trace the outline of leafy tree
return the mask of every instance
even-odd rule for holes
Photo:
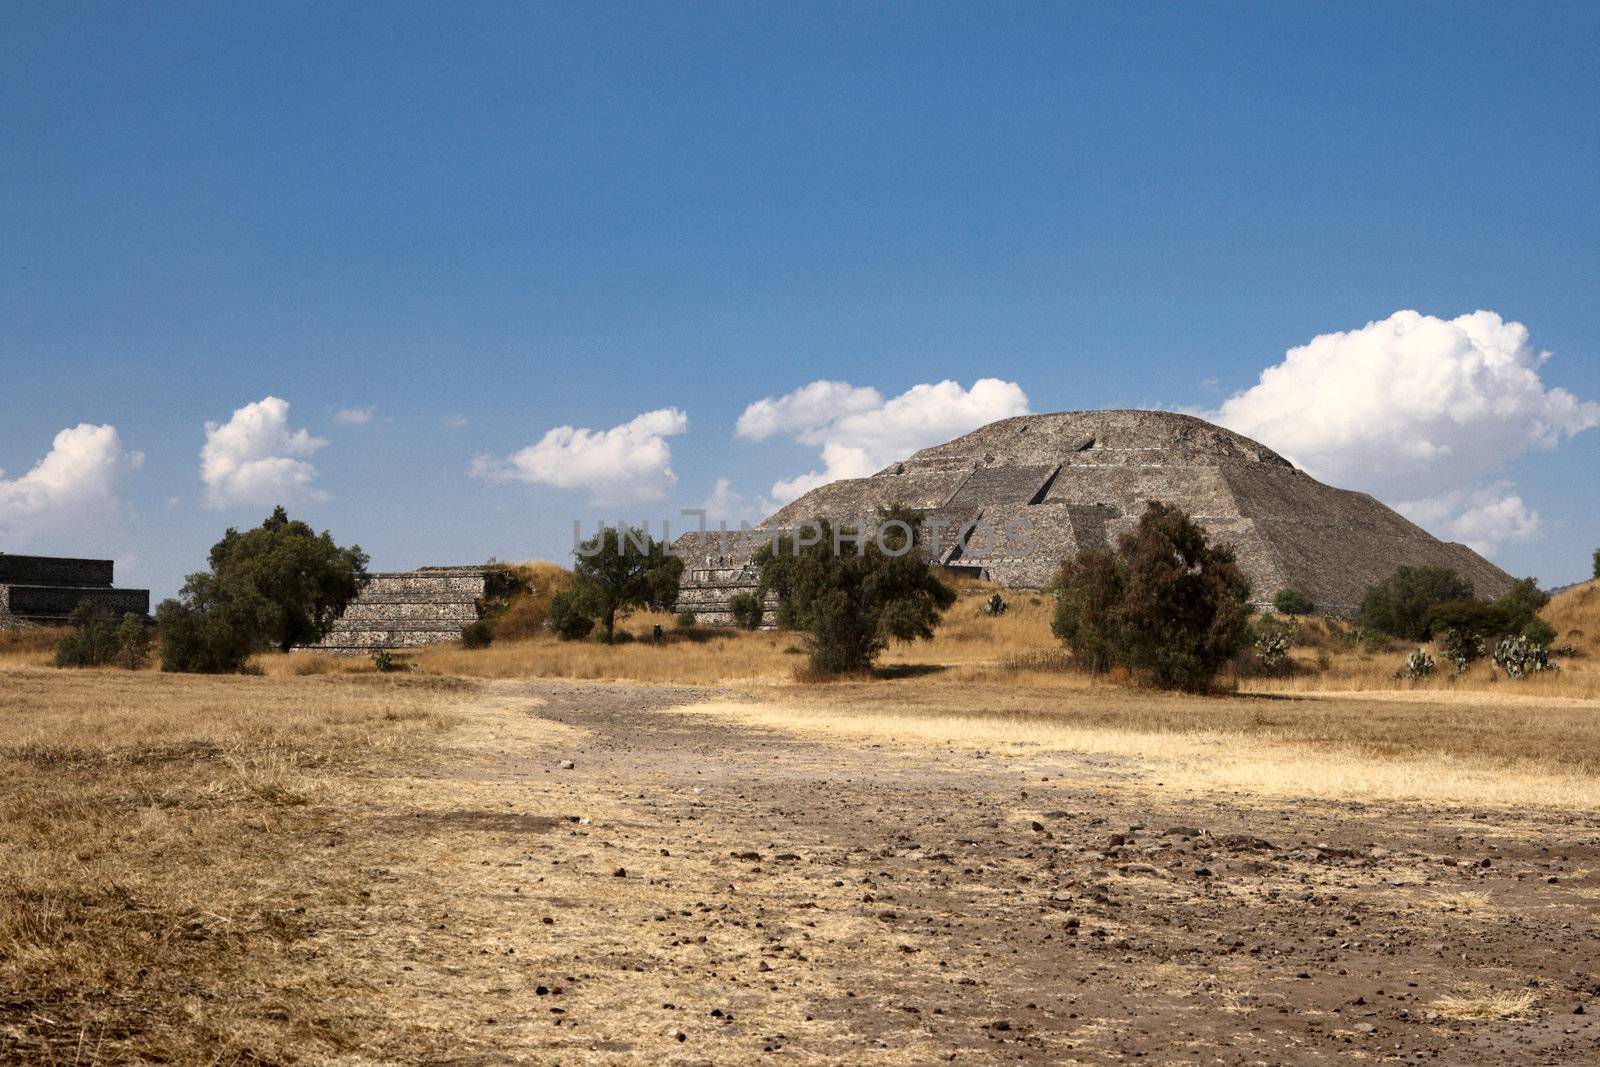
[[[241,532],[230,527],[209,553],[210,570],[189,575],[178,600],[168,600],[158,608],[157,619],[161,629],[163,670],[213,673],[240,670],[251,651],[272,648],[287,651],[297,644],[311,644],[321,638],[365,583],[368,558],[358,546],[339,547],[328,532],[317,535],[307,523],[291,519],[279,505],[260,527]]]
[[[1315,610],[1314,602],[1305,594],[1297,590],[1287,588],[1278,591],[1274,598],[1274,607],[1281,614],[1291,616],[1299,616],[1312,614]]]
[[[1062,563],[1055,590],[1056,605],[1052,621],[1052,632],[1084,663],[1096,673],[1104,673],[1116,663],[1125,643],[1120,611],[1128,582],[1127,566],[1112,549],[1083,549]]]
[[[680,557],[668,553],[666,543],[653,539],[646,530],[606,527],[576,550],[571,605],[601,625],[605,642],[615,641],[615,623],[638,607],[670,611],[676,604],[683,562]]]
[[[729,601],[729,609],[736,627],[754,631],[760,627],[764,613],[764,604],[760,598],[750,593],[733,594]]]
[[[1193,691],[1204,690],[1226,662],[1250,640],[1248,599],[1250,588],[1229,547],[1211,545],[1202,529],[1177,507],[1153,501],[1149,503],[1135,531],[1121,538],[1115,553],[1102,549],[1086,549],[1063,565],[1053,630],[1076,654],[1100,670],[1117,663],[1138,671],[1164,687]]]
[[[115,664],[135,671],[148,663],[150,639],[146,620],[139,614],[125,612],[119,623],[110,612],[85,599],[69,615],[70,632],[61,637],[56,646],[55,665],[59,667],[88,667]]]
[[[890,640],[930,639],[945,610],[955,603],[957,593],[939,579],[920,547],[920,514],[904,508],[880,511],[878,531],[865,532],[843,527],[837,531],[827,521],[816,521],[817,541],[791,534],[761,548],[754,558],[761,571],[760,600],[770,591],[778,594],[782,622],[807,634],[811,668],[821,676],[866,672]]]
[[[582,640],[594,629],[594,619],[572,590],[564,590],[552,595],[546,619],[546,626],[562,640],[567,641]]]
[[[1539,613],[1550,601],[1550,595],[1539,588],[1536,578],[1528,577],[1518,581],[1494,603],[1504,620],[1504,633],[1523,635],[1531,627],[1538,633],[1549,627],[1539,617]]]
[[[1600,549],[1596,549],[1593,558],[1593,563],[1592,576],[1594,580],[1600,580]]]
[[[1129,666],[1148,672],[1160,686],[1194,691],[1203,689],[1249,637],[1249,582],[1237,565],[1231,547],[1211,545],[1204,531],[1177,507],[1151,501],[1134,532],[1120,539],[1119,552],[1130,574],[1121,610]]]
[[[196,575],[185,585],[181,599],[167,599],[159,605],[156,614],[160,643],[160,661],[162,671],[209,674],[232,673],[242,669],[254,649],[250,632],[251,621],[218,595],[214,582],[194,580],[210,576]]]
[[[129,670],[139,670],[149,662],[151,638],[150,630],[146,619],[135,613],[125,613],[116,630],[116,640],[117,650],[113,660],[120,666]]]
[[[1363,630],[1374,631],[1409,640],[1427,640],[1432,634],[1431,612],[1437,604],[1473,599],[1473,584],[1448,567],[1417,567],[1401,566],[1388,578],[1367,588],[1357,618]]]

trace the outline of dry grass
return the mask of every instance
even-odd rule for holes
[[[1463,1021],[1503,1020],[1518,1017],[1528,1012],[1537,1001],[1536,995],[1528,991],[1502,991],[1478,986],[1462,993],[1441,998],[1431,1005],[1432,1009],[1444,1018]]]
[[[1095,684],[1079,675],[1046,675],[1027,688],[996,686],[991,680],[965,681],[957,670],[889,680],[764,688],[747,699],[712,704],[711,710],[749,724],[852,738],[999,751],[1013,756],[1055,752],[1131,758],[1142,776],[1170,787],[1240,790],[1274,796],[1357,797],[1482,805],[1587,808],[1600,802],[1600,720],[1590,703],[1526,701],[1510,704],[1495,699],[1399,700],[1361,696],[1289,698],[1251,696],[1198,698]]]
[[[0,629],[0,668],[13,667],[45,666],[53,662],[55,647],[60,638],[67,630],[60,628],[40,628],[13,630]]]
[[[338,1046],[338,1026],[312,1005],[302,1017],[325,1022],[322,1035],[276,1027],[263,1011],[289,997],[269,976],[288,961],[317,972],[307,940],[316,932],[301,903],[314,891],[350,892],[341,853],[329,848],[333,806],[358,793],[363,776],[382,764],[414,756],[448,725],[465,684],[441,679],[188,677],[139,672],[0,669],[0,940],[0,1062],[106,1061],[254,1062],[296,1059],[304,1042]]]

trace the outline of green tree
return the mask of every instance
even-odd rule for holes
[[[149,627],[145,618],[136,613],[125,613],[116,630],[117,650],[113,659],[120,666],[129,670],[141,670],[149,661],[151,640]]]
[[[606,527],[576,550],[571,605],[599,623],[606,643],[615,641],[615,623],[638,607],[670,611],[676,604],[683,563],[681,558],[669,553],[666,543],[653,539],[646,530]]]
[[[1548,642],[1535,640],[1533,634],[1542,634],[1551,628],[1538,616],[1551,599],[1549,594],[1540,589],[1535,578],[1529,577],[1516,581],[1509,590],[1493,603],[1504,619],[1504,633],[1528,636],[1534,643],[1543,644]]]
[[[931,638],[945,610],[955,603],[956,593],[939,579],[920,546],[920,515],[904,508],[880,512],[878,529],[868,532],[835,527],[821,519],[804,531],[817,534],[816,540],[797,531],[761,548],[754,558],[761,571],[760,601],[771,591],[778,595],[780,621],[807,634],[811,667],[820,676],[867,672],[888,642]]]
[[[1448,567],[1417,567],[1401,566],[1388,578],[1368,588],[1365,593],[1358,614],[1358,622],[1363,629],[1413,641],[1427,640],[1432,634],[1431,613],[1436,606],[1444,603],[1473,599],[1473,584]]]
[[[1274,598],[1274,607],[1279,613],[1290,616],[1300,616],[1312,614],[1315,610],[1314,602],[1305,594],[1297,590],[1287,588],[1278,591]]]
[[[1073,557],[1063,561],[1055,589],[1056,603],[1052,621],[1052,633],[1073,651],[1079,661],[1096,673],[1103,673],[1116,664],[1125,641],[1120,612],[1128,581],[1127,567],[1120,557],[1110,549],[1083,549]]]
[[[1594,580],[1600,580],[1600,549],[1596,549],[1594,553],[1593,560],[1592,576]]]
[[[189,575],[178,600],[165,601],[158,609],[157,620],[161,630],[163,670],[213,673],[239,669],[252,651],[275,648],[286,652],[296,645],[316,643],[365,584],[367,557],[359,546],[339,547],[326,530],[318,536],[307,523],[290,519],[281,505],[259,527],[241,532],[230,527],[209,553],[210,570]]]
[[[552,595],[546,618],[546,626],[562,640],[567,641],[582,640],[594,629],[595,621],[571,590],[563,590]]]
[[[735,625],[740,628],[754,631],[760,627],[764,614],[764,605],[760,597],[749,593],[738,593],[729,598],[729,610]]]
[[[1151,501],[1133,532],[1120,538],[1116,551],[1086,548],[1062,565],[1053,630],[1078,657],[1099,671],[1117,663],[1139,672],[1163,687],[1195,691],[1204,690],[1224,664],[1251,639],[1248,603],[1250,588],[1229,547],[1211,545],[1203,530],[1178,507]]]
[[[1124,630],[1129,666],[1146,672],[1161,686],[1192,691],[1204,690],[1224,664],[1249,641],[1249,583],[1237,564],[1231,547],[1211,545],[1204,531],[1177,507],[1150,501],[1135,531],[1120,538],[1119,551],[1129,575],[1120,616]]]
[[[69,631],[57,641],[54,664],[59,667],[84,667],[101,666],[112,661],[118,649],[118,627],[111,614],[84,598],[68,616]]]

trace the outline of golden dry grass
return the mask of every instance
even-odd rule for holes
[[[857,739],[992,750],[1017,755],[1057,752],[1132,758],[1153,782],[1205,790],[1226,789],[1278,796],[1354,797],[1490,805],[1588,808],[1600,802],[1600,716],[1588,702],[1508,701],[1466,695],[1398,700],[1361,694],[1296,698],[1245,696],[1200,698],[1096,684],[1080,675],[1045,675],[1032,687],[999,686],[988,680],[966,681],[960,669],[896,679],[800,686],[770,686],[710,708],[747,724]]]
[[[1512,991],[1496,990],[1478,986],[1457,994],[1438,999],[1430,1007],[1444,1018],[1463,1021],[1503,1020],[1520,1016],[1528,1012],[1537,1002],[1537,996],[1529,991]]]
[[[294,1059],[305,1035],[264,1026],[260,1002],[273,968],[290,959],[316,958],[300,947],[312,930],[300,905],[310,880],[343,878],[325,838],[334,805],[348,803],[372,768],[415,755],[453,721],[450,709],[468,684],[444,679],[191,677],[142,672],[3,669],[0,674],[0,927],[0,1062],[108,1061],[253,1062]]]

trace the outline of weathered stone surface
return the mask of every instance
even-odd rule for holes
[[[1166,412],[1118,410],[1053,413],[1005,419],[925,450],[868,478],[832,482],[797,499],[759,525],[762,530],[791,529],[810,517],[851,524],[870,518],[881,508],[899,504],[924,512],[924,528],[936,523],[945,530],[933,555],[944,567],[1016,587],[1040,588],[1054,578],[1061,560],[1083,547],[1108,547],[1134,528],[1148,500],[1175,504],[1194,516],[1215,540],[1233,546],[1253,586],[1253,603],[1265,607],[1280,589],[1295,588],[1310,596],[1322,611],[1352,615],[1365,589],[1401,565],[1451,566],[1472,581],[1479,595],[1497,596],[1510,586],[1512,578],[1464,545],[1443,543],[1371,497],[1321,484],[1258,442],[1191,416]],[[747,551],[726,551],[714,536],[688,535],[675,545],[687,555],[681,603],[710,625],[723,622],[728,597],[758,584]],[[961,530],[977,524],[965,547],[953,544]]]
[[[148,590],[113,589],[114,561],[0,554],[0,628],[16,628],[38,625],[61,625],[78,605],[86,600],[111,613],[147,615],[149,610]]]
[[[460,639],[462,628],[482,617],[489,576],[485,567],[433,567],[410,571],[372,574],[365,588],[348,607],[321,642],[302,650],[355,655],[383,649],[410,649]]]

